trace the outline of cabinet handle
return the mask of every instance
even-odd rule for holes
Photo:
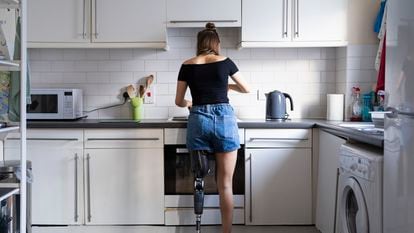
[[[253,219],[253,213],[252,208],[253,210],[252,195],[252,155],[250,152],[248,160],[249,162],[249,194],[250,196],[249,201],[250,205],[249,212],[249,219],[251,223]]]
[[[97,18],[98,20],[97,14],[98,10],[97,9],[97,0],[94,0],[95,4],[95,34],[94,32],[95,39],[98,39],[98,34],[99,36],[98,31],[98,27]]]
[[[76,138],[28,138],[25,140],[36,141],[78,141],[78,139]],[[20,140],[20,138],[7,138],[7,140]]]
[[[87,207],[88,211],[88,222],[91,222],[91,217],[92,219],[91,212],[91,202],[90,185],[90,154],[88,153],[86,158],[87,170],[87,188],[87,195],[88,203]]]
[[[299,37],[299,0],[294,0],[295,4],[295,37]]]
[[[250,138],[249,141],[306,141],[310,139],[307,138]]]
[[[75,207],[74,216],[75,223],[78,222],[78,155],[79,154],[75,153],[74,161],[75,161],[75,192],[75,204],[74,202]]]
[[[161,139],[159,138],[89,138],[86,140],[91,141],[105,141],[109,140],[116,141],[136,141],[134,140],[143,141],[156,141]]]
[[[282,17],[283,23],[282,21],[283,25],[283,33],[282,37],[284,38],[287,37],[288,33],[288,27],[287,23],[288,19],[288,5],[287,0],[283,0],[283,19]]]
[[[235,23],[239,21],[237,20],[173,20],[169,22],[172,23],[205,23],[209,22],[222,23]]]
[[[83,0],[83,22],[82,29],[83,27],[82,32],[82,37],[84,40],[86,36],[85,27],[86,29],[85,23],[86,25],[86,10],[85,3],[86,5],[86,0]]]

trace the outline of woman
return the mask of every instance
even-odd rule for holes
[[[231,232],[232,223],[233,205],[232,180],[237,158],[237,150],[240,146],[237,123],[233,109],[229,104],[229,100],[227,96],[228,91],[232,90],[243,93],[248,93],[249,90],[246,84],[242,79],[237,67],[230,59],[220,55],[220,41],[214,23],[207,23],[206,28],[198,33],[197,38],[197,56],[185,61],[181,67],[178,78],[176,96],[175,102],[177,106],[190,108],[190,114],[187,127],[187,148],[192,151],[197,150],[206,150],[215,154],[217,166],[217,185],[220,198],[220,203],[223,233],[227,233]],[[191,92],[192,102],[183,98],[188,86]],[[235,84],[228,84],[228,79],[229,75]]]

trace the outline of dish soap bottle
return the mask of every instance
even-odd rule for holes
[[[362,104],[360,98],[360,88],[358,87],[353,87],[352,92],[353,90],[353,100],[351,106],[351,116],[350,120],[353,121],[361,121],[362,119]]]

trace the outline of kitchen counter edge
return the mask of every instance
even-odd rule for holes
[[[291,129],[296,128],[318,128],[327,132],[346,139],[365,143],[379,147],[383,147],[384,140],[382,136],[366,134],[357,130],[339,126],[340,122],[334,122],[318,119],[295,119],[281,122],[275,121],[269,121],[249,119],[250,120],[243,120],[238,123],[239,128],[279,129],[287,128]],[[71,121],[28,121],[27,127],[32,129],[53,128],[63,128],[67,129],[80,128],[86,129],[113,128],[187,128],[187,123],[182,121],[158,120],[143,120],[139,122],[127,121],[122,122],[108,121],[104,121],[92,119],[83,119],[85,120]]]

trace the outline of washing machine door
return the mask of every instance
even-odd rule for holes
[[[344,183],[342,191],[341,199],[339,204],[340,206],[339,212],[340,211],[339,217],[341,218],[341,224],[339,227],[341,233],[369,233],[369,224],[367,208],[365,198],[361,187],[354,177],[349,177]]]

